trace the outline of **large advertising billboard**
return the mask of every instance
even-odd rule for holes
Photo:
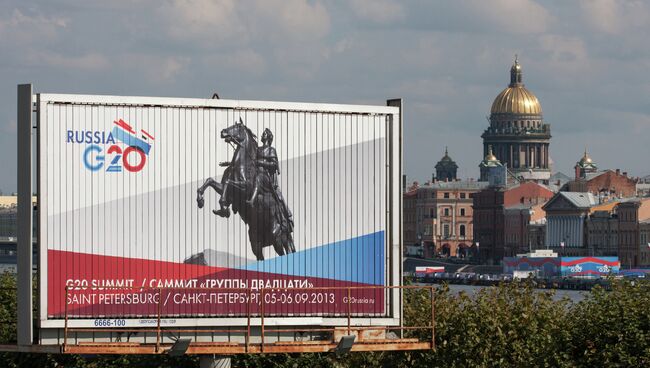
[[[100,96],[38,95],[40,243],[41,255],[41,321],[84,319],[100,325],[150,325],[148,317],[159,314],[171,320],[241,316],[265,308],[266,314],[333,317],[351,313],[357,316],[390,317],[395,299],[381,287],[398,283],[398,260],[391,255],[399,245],[399,225],[392,207],[399,202],[400,178],[399,109],[394,107]]]

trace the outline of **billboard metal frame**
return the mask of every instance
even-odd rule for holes
[[[56,94],[32,94],[32,84],[18,86],[18,166],[20,215],[18,255],[19,295],[19,309],[18,328],[20,345],[29,345],[34,341],[31,311],[32,303],[30,290],[32,290],[31,266],[32,250],[31,232],[32,224],[31,189],[32,175],[36,175],[39,214],[36,225],[46,224],[48,200],[47,194],[42,192],[46,178],[39,174],[46,164],[47,157],[41,157],[41,147],[44,137],[39,136],[40,112],[45,110],[46,105],[54,103],[68,104],[183,107],[236,109],[241,110],[306,112],[319,113],[340,113],[387,116],[387,128],[386,197],[386,242],[388,246],[386,256],[386,282],[392,289],[385,291],[390,298],[386,315],[379,317],[352,317],[350,321],[346,318],[319,317],[315,316],[301,317],[269,317],[267,322],[280,326],[303,326],[307,325],[342,326],[350,324],[357,326],[403,326],[402,315],[402,292],[401,285],[402,253],[401,209],[402,205],[401,185],[402,169],[402,137],[403,111],[401,99],[388,100],[386,106],[304,103],[236,100],[181,98]],[[37,324],[40,329],[87,328],[92,327],[93,319],[48,319],[47,302],[47,277],[40,277],[38,286],[40,298]],[[250,319],[231,317],[179,317],[173,327],[194,326],[245,326]],[[47,245],[44,241],[45,226],[40,225],[37,231],[39,254],[39,275],[47,275]],[[36,156],[34,161],[31,156],[33,151],[32,134],[36,135]],[[34,111],[36,118],[36,127],[31,123]],[[134,322],[137,318],[125,320]]]

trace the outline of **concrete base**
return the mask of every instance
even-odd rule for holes
[[[200,364],[200,368],[231,368],[231,356],[213,355],[201,355],[199,359]]]

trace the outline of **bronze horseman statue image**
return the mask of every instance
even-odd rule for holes
[[[264,260],[263,248],[272,245],[277,254],[281,256],[295,251],[292,235],[293,231],[293,217],[283,197],[278,184],[279,162],[276,150],[272,147],[273,137],[271,130],[265,129],[262,136],[262,146],[258,147],[256,137],[240,118],[239,122],[221,131],[221,138],[235,147],[231,161],[218,164],[226,167],[220,183],[211,177],[206,179],[204,183],[197,191],[197,201],[199,209],[204,207],[204,191],[210,187],[220,194],[220,209],[213,210],[213,214],[226,218],[230,216],[230,207],[248,226],[250,243],[257,260]]]

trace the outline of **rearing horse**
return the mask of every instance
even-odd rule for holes
[[[261,199],[252,204],[245,202],[251,196],[258,169],[256,164],[258,144],[255,136],[248,127],[246,127],[240,119],[237,123],[221,131],[221,138],[227,142],[235,145],[235,150],[230,162],[219,163],[223,166],[227,166],[222,177],[221,184],[211,177],[206,179],[204,183],[197,191],[197,203],[199,208],[204,207],[204,192],[209,187],[213,188],[220,196],[219,204],[221,209],[212,211],[217,215],[228,218],[230,214],[229,206],[231,206],[234,213],[239,214],[242,219],[249,227],[248,231],[252,250],[258,260],[264,260],[263,248],[272,245],[279,256],[295,252],[290,226],[281,226],[284,214],[282,204],[277,202],[279,198],[269,193],[262,194]]]

